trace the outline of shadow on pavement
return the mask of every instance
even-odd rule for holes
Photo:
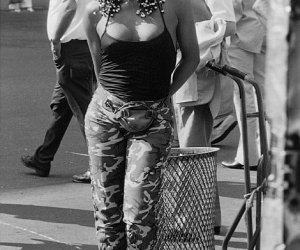
[[[219,195],[223,197],[227,197],[231,198],[240,199],[242,200],[245,193],[245,187],[244,183],[240,182],[222,181],[218,181]]]
[[[233,236],[231,237],[234,239],[231,239],[228,245],[228,246],[231,250],[233,248],[240,249],[247,249],[247,242],[246,244],[247,238],[247,234],[244,232],[234,232]],[[217,236],[215,236],[215,241],[214,239],[215,246],[222,246],[223,242],[228,230],[228,227],[223,227],[222,225],[220,234]],[[219,237],[222,237],[222,239],[217,238]]]
[[[23,250],[55,250],[53,249],[60,250],[72,250],[76,249],[81,250],[94,250],[98,247],[94,245],[71,245],[58,242],[49,241],[45,240],[35,239],[33,240],[38,241],[41,243],[39,244],[14,243],[2,242],[0,244],[0,248],[1,246],[14,247],[20,248]]]
[[[247,249],[247,243],[245,242],[234,241],[230,241],[228,245],[229,248],[232,249],[239,249],[237,250],[243,249]],[[214,243],[215,241],[215,246],[222,246],[223,242],[222,240],[215,240]]]
[[[247,238],[247,234],[244,232],[234,232],[234,233],[228,244],[228,248],[233,249],[247,249],[247,242],[246,244]],[[215,246],[219,246],[221,247],[223,243],[223,237],[225,238],[228,228],[226,228],[222,227],[221,230],[220,237],[221,235],[222,239],[219,239],[215,237],[215,241],[214,239]]]
[[[245,232],[234,232],[233,236],[232,237],[236,238],[247,239],[247,233]],[[221,236],[225,237],[229,228],[227,227],[223,227],[222,225],[221,230],[221,231],[219,235],[220,236]]]
[[[23,219],[41,221],[45,222],[67,224],[71,224],[90,227],[94,227],[94,220],[93,211],[83,210],[78,209],[66,208],[48,207],[31,205],[13,204],[0,204],[0,213],[12,215],[19,219]],[[54,249],[61,249],[59,248],[51,248]],[[44,249],[43,247],[38,249]]]
[[[238,231],[234,232],[228,244],[228,248],[233,249],[239,249],[237,250],[243,249],[247,249],[247,233],[245,232],[236,232]],[[226,235],[229,229],[229,227],[225,227],[223,226],[222,225],[220,234],[217,236],[215,236],[215,241],[214,239],[215,246],[217,246],[221,247],[224,241]],[[221,236],[221,240],[220,238]]]

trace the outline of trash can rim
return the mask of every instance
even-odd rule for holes
[[[214,147],[180,147],[176,148],[171,148],[170,155],[169,153],[169,158],[173,158],[185,156],[190,156],[194,155],[205,154],[214,153],[220,150],[220,148]]]

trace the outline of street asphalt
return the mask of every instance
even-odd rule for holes
[[[0,35],[1,39],[0,58],[0,183],[0,250],[61,250],[72,249],[97,250],[96,244],[90,184],[71,183],[72,175],[85,171],[88,165],[87,149],[76,122],[73,120],[63,140],[52,166],[49,178],[36,177],[30,170],[23,167],[20,161],[20,156],[24,154],[32,154],[37,146],[42,142],[45,131],[51,119],[49,104],[56,77],[46,33],[46,10],[39,10],[32,13],[27,12],[15,13],[0,11]],[[244,174],[242,170],[232,170],[224,168],[219,164],[217,170],[222,213],[222,222],[221,235],[215,236],[215,248],[220,250],[225,234],[233,221],[243,201],[244,189]],[[217,145],[220,149],[217,158],[218,163],[224,160],[232,160],[237,143],[238,132],[236,128],[224,141]],[[245,220],[242,219],[229,244],[229,249],[247,249]],[[251,172],[251,181],[255,184],[256,172]]]

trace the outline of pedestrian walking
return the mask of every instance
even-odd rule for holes
[[[21,12],[20,3],[21,5],[22,0],[9,0],[8,9],[10,10],[19,13],[17,12]]]
[[[95,211],[95,223],[99,249],[123,250],[128,249],[152,249],[156,238],[156,207],[161,181],[161,172],[162,166],[166,160],[172,143],[172,110],[169,99],[194,71],[199,62],[199,54],[191,7],[189,0],[132,0],[126,1],[100,0],[88,7],[86,30],[95,68],[99,83],[88,109],[85,121],[90,160],[93,200]],[[175,70],[177,42],[183,56]]]
[[[21,156],[22,163],[27,167],[33,169],[38,176],[47,177],[50,172],[51,164],[58,149],[65,133],[73,116],[77,119],[82,133],[85,139],[84,124],[84,119],[87,108],[92,96],[93,91],[95,87],[95,80],[92,60],[86,38],[82,23],[83,13],[87,4],[94,0],[50,0],[49,5],[47,21],[47,31],[51,46],[52,53],[57,75],[57,81],[54,87],[50,107],[52,111],[52,120],[46,132],[43,143],[38,147],[33,155]],[[84,173],[73,177],[73,181],[78,182],[90,182],[90,171],[88,170]]]
[[[265,64],[266,40],[266,28],[261,18],[253,7],[257,0],[243,0],[241,1],[234,1],[234,7],[236,19],[236,34],[231,39],[231,44],[228,51],[232,66],[254,78],[259,85],[262,92],[264,88]],[[257,118],[247,118],[249,161],[250,170],[251,169],[256,171],[260,153],[258,135],[258,125]],[[255,95],[254,89],[250,83],[244,82],[246,109],[248,114],[257,112],[256,96]],[[244,166],[244,157],[242,136],[240,136],[235,159],[231,161],[226,161],[222,162],[223,166],[235,169],[242,169]],[[234,85],[233,101],[240,132],[242,132],[241,109],[241,104],[238,86]],[[232,80],[228,77],[225,81],[229,81],[229,85]]]
[[[32,4],[32,0],[10,0],[8,6],[9,10],[16,12],[21,12],[22,9],[25,9],[30,12],[34,12],[34,10]]]
[[[20,3],[20,7],[25,9],[30,12],[34,12],[33,6],[32,4],[32,0],[22,0],[21,5]]]

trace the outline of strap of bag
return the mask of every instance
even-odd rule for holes
[[[115,118],[118,119],[123,118],[127,118],[131,116],[132,116],[133,112],[131,112],[130,108],[124,108],[126,109],[122,109],[117,112],[116,111]],[[157,112],[155,110],[149,109],[147,110],[139,110],[141,111],[145,111],[145,118],[147,118],[151,119],[151,118],[155,119],[157,116]],[[137,108],[136,110],[138,110]]]

